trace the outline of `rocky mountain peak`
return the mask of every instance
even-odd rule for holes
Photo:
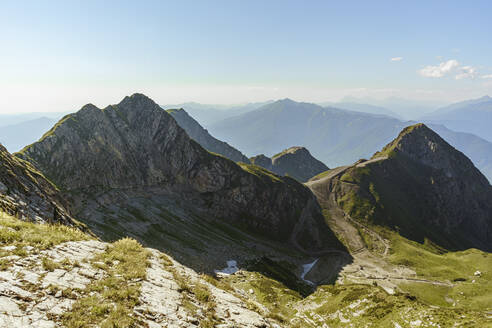
[[[272,159],[278,158],[285,155],[289,154],[306,155],[310,155],[310,152],[304,147],[294,146],[284,150],[280,153],[273,156]]]
[[[472,176],[473,179],[478,180],[480,184],[489,185],[488,181],[475,167],[471,161],[463,154],[450,145],[435,132],[424,124],[420,123],[404,128],[398,137],[385,147],[380,153],[376,153],[375,157],[383,155],[393,155],[402,154],[414,160],[433,168],[443,170],[448,177],[465,176]]]
[[[395,140],[390,143],[380,152],[375,154],[371,160],[356,163],[351,166],[340,167],[321,179],[310,182],[309,186],[317,195],[321,203],[328,204],[334,198],[337,205],[346,213],[356,219],[386,226],[398,230],[402,236],[421,242],[427,239],[448,249],[463,249],[474,247],[486,250],[492,249],[492,207],[489,202],[492,197],[492,188],[487,180],[466,156],[452,147],[433,131],[423,124],[417,124],[404,129]]]
[[[329,169],[325,164],[313,157],[307,149],[303,147],[295,146],[284,150],[270,158],[263,154],[255,156],[250,159],[253,164],[260,166],[277,174],[283,176],[285,175],[290,176],[302,182],[306,182],[311,178],[316,175]]]
[[[169,210],[177,216],[197,217],[223,220],[227,223],[239,224],[256,233],[268,233],[270,237],[283,242],[289,241],[306,249],[320,249],[335,239],[324,221],[314,196],[306,187],[292,179],[279,177],[247,165],[240,166],[228,159],[206,151],[182,129],[173,117],[146,96],[138,94],[123,99],[120,103],[102,109],[84,106],[83,110],[65,117],[39,141],[25,148],[18,156],[31,162],[62,190],[70,199],[75,210],[87,224],[104,235],[109,230],[124,233],[129,231],[143,242],[157,241],[152,227],[160,227],[169,222],[154,214]],[[126,209],[136,207],[146,211],[146,215],[138,215]],[[135,226],[139,220],[150,220],[158,223]],[[108,221],[108,212],[115,213],[112,222]],[[172,204],[164,208],[162,204]]]

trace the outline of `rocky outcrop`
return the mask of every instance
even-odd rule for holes
[[[318,174],[328,170],[329,169],[325,164],[313,157],[307,149],[303,147],[291,147],[274,156],[271,159],[262,154],[254,157],[250,159],[253,164],[260,166],[281,176],[290,176],[301,182],[305,182]]]
[[[189,241],[191,231],[161,230],[171,222],[179,222],[176,217],[189,219],[188,228],[197,220],[229,224],[276,241],[289,242],[306,251],[318,251],[331,247],[341,246],[325,223],[319,207],[314,196],[308,188],[288,177],[279,177],[253,166],[245,164],[240,166],[232,161],[204,150],[198,143],[191,139],[169,114],[144,95],[136,94],[123,100],[118,104],[101,109],[89,104],[76,113],[66,116],[59,122],[39,141],[27,147],[17,155],[33,164],[61,189],[71,202],[78,218],[84,221],[97,233],[105,237],[114,232],[129,234],[145,243],[155,245],[169,241],[165,234],[173,234],[171,240]]]
[[[112,244],[91,240],[66,242],[45,250],[40,250],[30,247],[25,258],[14,255],[9,256],[9,266],[0,272],[0,327],[67,327],[66,317],[77,307],[89,300],[86,295],[90,290],[92,297],[98,297],[93,284],[108,278],[108,274],[103,268],[103,264],[97,261],[97,256],[112,248]],[[139,302],[132,306],[130,315],[135,318],[139,327],[196,327],[200,322],[205,321],[213,305],[214,316],[226,327],[278,327],[274,322],[263,317],[258,313],[251,310],[239,294],[232,289],[225,291],[213,285],[196,272],[182,265],[156,250],[148,248],[149,256],[145,277],[136,284]],[[183,291],[183,282],[191,290],[197,285],[201,287],[210,302],[203,303]],[[116,295],[117,291],[109,283],[104,292]],[[93,315],[94,307],[85,308],[87,315]],[[209,277],[209,281],[215,281]]]
[[[0,147],[0,210],[15,216],[24,220],[39,222],[43,222],[47,221],[60,223],[68,225],[74,225],[75,223],[63,205],[63,201],[58,196],[58,192],[57,188],[29,163],[11,155],[1,144]]]
[[[225,142],[216,139],[182,108],[178,109],[168,109],[167,112],[174,118],[181,128],[183,128],[190,137],[197,142],[204,148],[211,152],[222,155],[236,162],[250,163],[249,159],[239,151]]]
[[[374,155],[370,161],[360,161],[353,165],[328,172],[325,176],[310,181],[308,185],[318,197],[324,207],[331,199],[349,215],[354,219],[390,227],[406,237],[421,242],[428,240],[447,249],[464,249],[473,247],[488,251],[492,250],[492,188],[487,180],[465,155],[455,149],[429,128],[421,123],[404,129],[396,139]]]

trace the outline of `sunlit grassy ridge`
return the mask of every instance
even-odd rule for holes
[[[44,250],[64,242],[86,240],[93,238],[77,229],[57,224],[36,224],[29,222],[25,222],[18,219],[3,212],[0,212],[0,245],[7,246],[16,246],[17,249],[21,249],[25,246],[30,246],[40,250]],[[2,252],[0,249],[0,256]]]

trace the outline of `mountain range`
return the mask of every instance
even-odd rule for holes
[[[263,106],[258,109],[242,115],[224,120],[211,126],[208,130],[216,137],[227,142],[250,156],[261,154],[272,156],[281,150],[296,145],[305,147],[318,159],[330,167],[335,167],[354,162],[362,158],[369,158],[375,152],[396,137],[402,129],[417,122],[406,122],[386,116],[376,115],[321,106],[309,103],[301,103],[287,99]],[[447,141],[471,158],[476,165],[488,178],[492,180],[491,143],[470,133],[459,133],[437,124],[429,124],[430,127],[441,133]]]
[[[430,114],[422,117],[421,120],[428,122],[442,124],[451,129],[457,131],[471,133],[476,135],[489,141],[492,141],[492,132],[490,128],[490,122],[492,122],[492,98],[488,96],[485,96],[480,98],[466,101],[454,104],[441,108]]]
[[[487,326],[490,320],[492,257],[492,186],[470,160],[438,134],[465,147],[485,162],[489,159],[478,151],[488,148],[488,142],[468,133],[456,133],[441,125],[412,124],[388,117],[283,100],[228,120],[245,124],[241,134],[249,129],[251,138],[270,136],[275,147],[290,144],[271,157],[260,154],[249,159],[230,145],[215,138],[183,109],[166,111],[143,94],[133,94],[117,104],[101,108],[89,104],[61,119],[38,140],[13,155],[0,146],[0,326],[93,327],[309,327],[348,327]],[[316,139],[310,132],[317,132],[328,148],[348,137],[349,144],[378,145],[390,131],[383,124],[404,125],[396,136],[371,156],[330,169],[301,144]],[[257,118],[263,114],[266,123]]]
[[[172,105],[162,105],[161,107],[167,110],[169,109],[184,108],[192,117],[198,121],[205,127],[225,119],[243,114],[256,109],[266,104],[273,102],[274,101],[262,102],[250,103],[242,105],[225,105],[203,104],[194,102],[190,102]]]
[[[261,168],[245,164],[237,164],[230,160],[206,151],[196,141],[192,140],[169,114],[144,95],[136,94],[122,100],[119,104],[100,109],[90,103],[77,112],[66,116],[37,142],[25,148],[16,155],[34,165],[61,190],[71,205],[71,210],[98,235],[108,240],[130,235],[146,245],[173,250],[191,261],[195,253],[207,253],[207,257],[221,249],[217,245],[223,243],[224,229],[241,229],[238,233],[263,238],[268,235],[268,240],[290,245],[299,252],[320,252],[334,248],[343,248],[326,225],[316,199],[309,189],[291,178],[277,176]],[[236,247],[235,252],[247,252],[243,247]],[[211,257],[207,265],[217,265]],[[198,234],[190,234],[194,228]]]

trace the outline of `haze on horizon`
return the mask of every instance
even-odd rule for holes
[[[202,1],[148,1],[136,3],[128,1],[40,2],[10,2],[0,3],[0,40],[3,48],[0,54],[0,114],[28,112],[73,111],[90,102],[102,107],[119,101],[126,95],[141,91],[163,105],[191,101],[216,104],[235,104],[289,98],[299,101],[317,102],[336,101],[346,97],[381,99],[394,97],[435,104],[443,104],[492,94],[492,43],[489,36],[492,26],[489,16],[492,6],[489,1],[460,2],[456,1],[416,1],[407,3],[390,1],[340,3],[321,1]]]

